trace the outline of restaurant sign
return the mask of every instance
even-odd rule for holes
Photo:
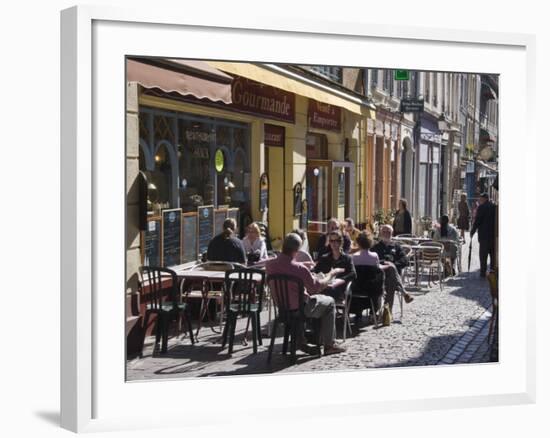
[[[263,116],[269,118],[294,123],[295,119],[295,95],[291,93],[244,78],[236,76],[232,83],[232,104],[229,105],[238,110]]]
[[[320,102],[310,99],[308,107],[308,123],[309,127],[319,129],[334,131],[341,131],[341,108],[336,106]]]
[[[285,129],[284,127],[268,124],[264,124],[264,142],[266,146],[284,147],[285,143]]]

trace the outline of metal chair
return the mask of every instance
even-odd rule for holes
[[[296,358],[297,342],[299,331],[303,329],[306,318],[304,312],[304,297],[305,291],[303,283],[300,279],[287,275],[279,274],[267,276],[267,284],[271,292],[271,295],[277,310],[277,314],[273,322],[270,345],[269,348],[267,362],[270,363],[275,341],[278,325],[283,323],[284,327],[283,354],[286,354],[290,340],[291,363],[296,364]],[[311,318],[314,330],[314,336],[316,340],[318,357],[321,357],[320,336],[320,320],[317,318]]]
[[[201,327],[203,319],[208,316],[208,306],[211,300],[214,300],[216,305],[216,312],[219,316],[220,327],[219,330],[222,331],[223,325],[223,287],[207,281],[201,281],[200,285],[200,289],[194,289],[193,287],[196,282],[190,281],[188,282],[182,281],[180,288],[181,295],[185,297],[186,301],[189,299],[201,299],[197,329],[195,335],[197,338]],[[194,266],[191,270],[220,271],[227,271],[239,268],[246,268],[238,263],[214,261],[207,261]]]
[[[423,268],[428,269],[428,287],[430,287],[433,273],[437,270],[438,278],[441,292],[443,288],[442,277],[444,267],[443,264],[443,255],[444,247],[442,243],[434,241],[427,241],[419,243],[422,248],[419,252],[419,254],[417,262],[421,270]]]
[[[379,305],[384,293],[385,274],[383,270],[376,266],[355,265],[357,277],[351,284],[351,296],[350,311],[354,314],[354,310],[363,312],[357,309],[369,308],[374,320],[376,329],[379,325],[377,313],[380,310],[378,305],[375,306],[375,299]],[[365,300],[369,304],[366,306],[362,305]]]
[[[194,340],[189,312],[187,303],[181,302],[178,297],[177,274],[172,270],[167,268],[142,266],[141,271],[141,275],[144,281],[141,285],[142,299],[146,304],[145,318],[144,325],[146,332],[150,316],[154,313],[157,317],[156,334],[155,346],[162,337],[161,353],[166,353],[167,349],[168,333],[168,328],[173,316],[182,317],[186,322],[192,344],[194,344]]]
[[[257,354],[257,344],[262,345],[260,318],[264,295],[265,271],[250,268],[226,270],[224,286],[226,315],[227,316],[222,337],[222,350],[227,342],[227,338],[229,335],[229,354],[232,354],[237,320],[238,317],[247,317],[247,328],[245,331],[245,336],[248,328],[248,321],[252,320],[253,353]]]
[[[335,302],[335,306],[337,311],[337,317],[340,314],[343,319],[343,338],[342,342],[346,342],[346,333],[348,329],[351,335],[351,325],[349,315],[350,308],[351,302],[351,282],[349,282],[346,287],[344,294],[344,297],[342,301],[339,300]]]

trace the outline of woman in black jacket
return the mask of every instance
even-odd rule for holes
[[[407,208],[407,203],[406,199],[401,199],[399,202],[399,208],[396,213],[394,218],[393,225],[394,235],[396,236],[402,234],[412,234],[412,219],[410,213]]]
[[[342,279],[346,282],[341,286],[334,288],[329,288],[324,292],[331,296],[337,301],[343,298],[346,287],[347,284],[356,278],[356,272],[350,255],[343,252],[343,243],[344,239],[342,233],[339,231],[333,231],[328,234],[328,239],[330,248],[329,252],[322,255],[313,269],[313,272],[326,274],[334,268],[339,268],[343,271],[337,275],[336,278]]]

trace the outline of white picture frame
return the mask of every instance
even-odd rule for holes
[[[210,421],[200,405],[208,402],[207,394],[250,389],[259,382],[269,396],[263,403],[251,406],[246,418],[267,419],[274,408],[294,419],[379,412],[532,403],[535,399],[535,310],[528,303],[534,302],[534,267],[526,267],[525,277],[518,279],[509,269],[515,258],[505,237],[522,225],[521,217],[505,214],[528,205],[535,209],[535,172],[526,170],[528,157],[535,154],[533,121],[534,93],[535,39],[532,35],[375,25],[359,22],[325,22],[260,16],[243,18],[228,23],[213,11],[206,18],[193,12],[155,9],[147,11],[101,7],[80,6],[62,11],[61,54],[62,115],[61,272],[62,315],[61,328],[61,426],[74,431],[99,431],[126,428],[174,427],[182,425],[181,407],[166,395],[188,393],[197,405],[185,408],[186,426]],[[369,49],[369,56],[358,56],[354,65],[494,73],[501,74],[501,204],[501,241],[502,293],[500,364],[426,367],[278,376],[263,376],[124,383],[124,242],[125,236],[124,189],[124,54],[253,61],[327,63],[327,53],[333,53],[332,64],[350,65],[352,49]],[[137,397],[162,397],[170,407],[148,415],[134,402]],[[277,407],[276,399],[289,384],[310,395],[283,407]],[[235,413],[229,406],[215,418],[218,424],[230,424]],[[350,388],[360,380],[369,391],[345,391],[339,395],[325,388]],[[399,61],[383,54],[388,46],[402,54]],[[510,152],[521,140],[523,152],[510,161]],[[192,41],[187,47],[177,41]],[[321,379],[325,390],[318,389]],[[321,51],[315,44],[325,45]]]

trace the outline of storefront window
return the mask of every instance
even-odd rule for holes
[[[308,133],[306,137],[306,159],[328,159],[328,143],[326,135],[312,133]]]
[[[203,205],[228,205],[232,207],[240,207],[250,203],[250,130],[248,125],[215,118],[194,116],[182,113],[164,111],[143,107],[140,112],[140,135],[145,157],[141,162],[142,170],[152,171],[151,181],[157,189],[158,201],[164,208],[180,206],[184,212],[196,211],[197,207]],[[223,157],[216,170],[215,154],[219,150]],[[157,144],[156,153],[154,148]]]

